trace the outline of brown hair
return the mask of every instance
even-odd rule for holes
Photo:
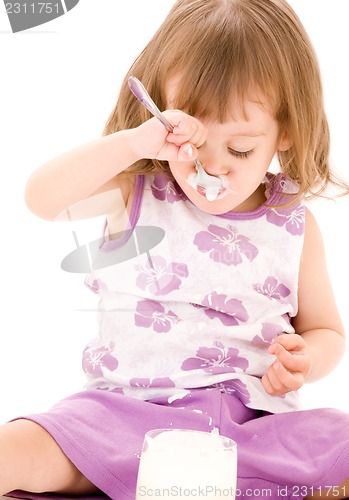
[[[161,110],[166,107],[165,89],[169,79],[175,75],[181,75],[174,100],[174,106],[198,117],[208,117],[222,121],[230,111],[232,92],[242,103],[252,89],[258,89],[272,105],[281,132],[286,131],[292,145],[288,151],[277,152],[281,170],[300,185],[299,195],[320,194],[330,182],[348,191],[347,186],[335,178],[329,164],[329,129],[324,109],[322,85],[318,62],[311,43],[298,17],[285,0],[177,0],[162,25],[131,67],[122,85],[118,101],[105,127],[104,134],[109,134],[119,130],[136,127],[150,117],[149,112],[133,97],[126,81],[131,74],[141,80]],[[168,163],[155,160],[141,160],[125,171],[135,173],[150,173],[155,169],[168,172]]]

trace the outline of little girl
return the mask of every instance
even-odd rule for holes
[[[331,183],[347,191],[347,186],[335,179],[328,165],[329,136],[316,57],[300,21],[285,0],[178,0],[160,28],[130,69],[102,138],[55,158],[32,174],[27,186],[26,199],[32,212],[50,221],[66,215],[106,215],[107,222],[93,270],[85,282],[99,297],[99,336],[84,349],[83,367],[88,379],[84,390],[56,404],[46,413],[24,416],[0,427],[0,494],[23,498],[99,495],[119,500],[135,499],[139,456],[145,432],[154,428],[186,428],[209,432],[215,429],[238,442],[238,489],[244,497],[257,490],[270,492],[269,498],[298,498],[309,497],[344,498],[349,496],[349,415],[332,409],[301,411],[297,392],[303,384],[322,378],[336,367],[344,351],[344,334],[326,269],[323,244],[316,221],[304,204],[305,196],[320,194]],[[131,74],[141,80],[174,129],[171,133],[135,99],[127,84]],[[205,187],[195,183],[195,159],[199,160],[206,172],[224,180],[216,200],[208,199]],[[273,174],[270,165],[277,155],[281,171]]]

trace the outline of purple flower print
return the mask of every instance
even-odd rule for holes
[[[243,371],[247,369],[249,363],[246,358],[239,357],[239,350],[234,348],[227,348],[217,341],[213,347],[199,347],[196,353],[196,357],[186,359],[183,363],[181,369],[187,371],[191,370],[202,369],[206,372],[214,374],[219,374],[229,372],[235,372],[237,368]]]
[[[151,186],[153,196],[157,199],[161,201],[167,201],[172,204],[181,200],[182,199],[176,190],[173,181],[164,175],[160,176],[155,176],[155,177]]]
[[[160,256],[155,256],[146,262],[144,266],[137,266],[136,269],[142,272],[138,275],[136,283],[142,290],[146,290],[156,295],[164,295],[169,293],[174,290],[179,289],[181,285],[181,280],[180,278],[188,276],[188,269],[186,264],[171,262],[169,265],[164,258]]]
[[[102,368],[105,368],[111,371],[115,371],[118,365],[118,360],[112,355],[107,347],[100,347],[96,349],[92,349],[88,348],[84,350],[82,363],[83,369],[86,373],[96,376],[103,376]]]
[[[212,224],[208,226],[208,231],[202,231],[196,234],[194,239],[194,243],[202,253],[208,252],[211,259],[215,261],[229,266],[232,265],[236,266],[243,261],[242,256],[244,256],[250,261],[254,260],[258,253],[257,247],[252,244],[247,237],[238,233],[236,228],[231,226],[224,228]]]
[[[219,388],[223,392],[229,394],[233,394],[245,405],[250,403],[250,394],[248,390],[246,385],[241,381],[237,379],[225,381],[222,382],[213,386]]]
[[[259,284],[254,284],[253,287],[257,292],[271,299],[281,300],[286,297],[290,295],[290,290],[284,285],[278,282],[276,278],[272,276],[268,276],[263,285]]]
[[[161,333],[169,331],[174,323],[181,321],[176,314],[169,310],[166,314],[164,307],[158,302],[150,300],[142,300],[137,303],[135,318],[135,324],[142,327],[149,328],[152,326],[154,331]]]
[[[217,292],[213,292],[205,297],[202,303],[205,309],[205,314],[211,318],[217,318],[226,326],[238,325],[239,321],[246,322],[249,318],[248,314],[241,301],[237,299],[228,299],[228,295],[218,294]]]
[[[130,379],[129,384],[132,387],[146,388],[155,387],[175,387],[174,383],[170,378],[166,377],[161,377],[163,378],[148,379],[150,378],[136,378]]]
[[[263,323],[262,326],[261,334],[257,335],[253,338],[252,342],[254,345],[265,346],[269,346],[276,337],[282,333],[282,329],[279,325],[272,323]]]
[[[268,211],[266,217],[268,222],[275,225],[280,227],[284,226],[289,233],[293,235],[302,235],[304,231],[304,227],[305,213],[303,206],[297,206],[296,208],[292,207],[280,208],[275,208]]]
[[[96,390],[106,391],[111,392],[118,394],[124,394],[123,389],[121,388],[116,387],[116,388],[107,387],[102,386],[104,387],[97,387]]]
[[[94,279],[92,283],[88,283],[87,280],[85,282],[86,286],[93,292],[97,294],[101,291],[101,290],[106,288],[106,285],[99,279]]]

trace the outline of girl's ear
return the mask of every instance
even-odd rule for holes
[[[279,140],[278,147],[278,151],[286,151],[291,148],[292,144],[292,142],[287,131],[284,131],[281,135]]]

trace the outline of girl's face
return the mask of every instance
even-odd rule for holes
[[[226,195],[219,199],[212,201],[207,200],[204,192],[200,194],[187,181],[189,175],[196,172],[194,162],[170,162],[169,166],[173,176],[189,199],[200,209],[211,214],[220,214],[232,211],[251,211],[257,209],[265,200],[264,189],[262,182],[273,158],[277,150],[285,150],[289,148],[289,140],[285,137],[280,138],[280,132],[278,124],[268,107],[257,101],[245,101],[244,106],[244,111],[234,113],[234,117],[223,123],[202,120],[208,131],[207,140],[199,149],[198,159],[208,174],[216,176],[222,176],[229,187]]]

